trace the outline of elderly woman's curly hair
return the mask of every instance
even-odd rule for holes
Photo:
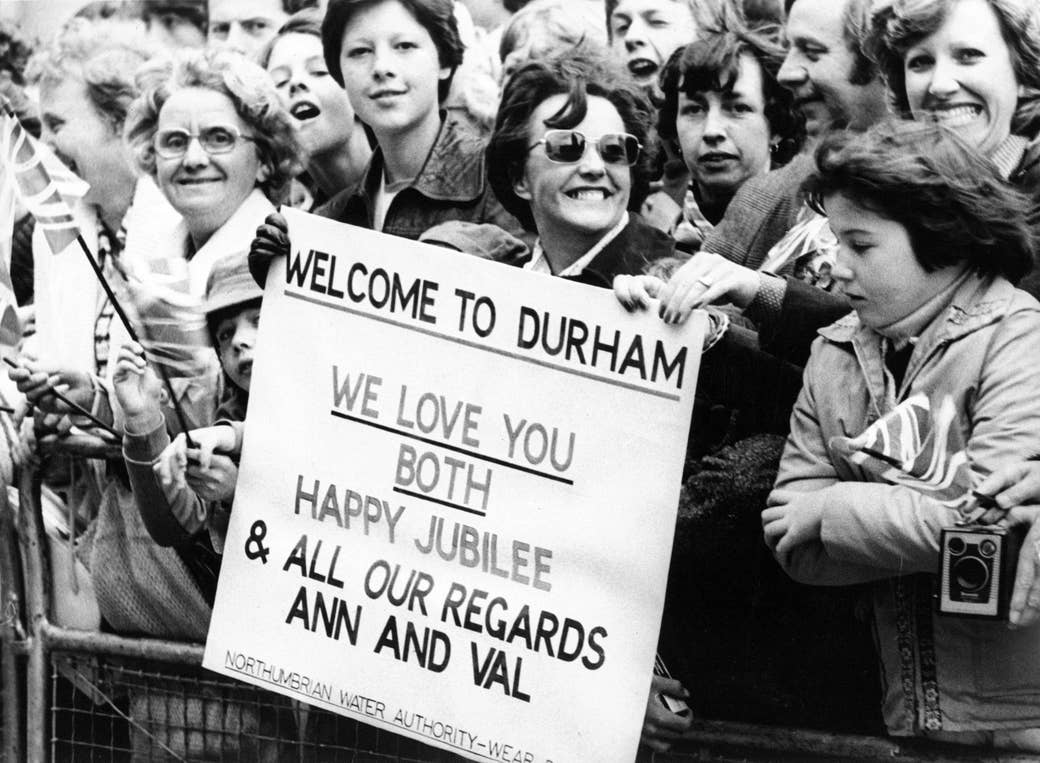
[[[559,111],[545,120],[545,127],[552,129],[572,129],[585,119],[589,95],[604,98],[618,111],[626,131],[636,137],[643,147],[638,162],[631,168],[632,188],[628,209],[636,212],[644,200],[655,171],[655,137],[653,133],[653,107],[646,93],[634,83],[626,72],[595,49],[580,46],[558,56],[528,63],[515,72],[506,84],[500,103],[495,125],[486,152],[489,182],[498,200],[527,230],[535,231],[535,222],[528,202],[515,194],[514,182],[522,176],[530,145],[542,135],[529,135],[528,120],[541,103],[554,95],[565,95],[566,99]]]
[[[910,48],[940,29],[958,0],[880,0],[873,8],[866,46],[868,54],[877,62],[888,87],[892,105],[896,113],[908,118],[912,117],[906,90],[904,56]],[[986,0],[996,16],[1003,39],[1008,48],[1014,72],[1021,90],[1011,128],[1013,133],[1032,138],[1040,131],[1040,5],[1034,0]]]
[[[838,193],[885,218],[896,221],[906,229],[916,258],[924,269],[930,271],[965,262],[979,273],[1003,276],[1016,283],[1033,268],[1037,253],[1037,221],[1032,218],[1033,205],[1029,197],[1004,181],[993,162],[980,154],[952,129],[937,123],[889,118],[861,134],[836,134],[823,139],[815,154],[817,170],[803,185],[810,207],[825,215],[826,199]]]
[[[678,150],[677,122],[679,93],[683,93],[690,99],[703,92],[727,92],[735,86],[743,56],[750,56],[758,63],[761,73],[765,117],[775,142],[771,145],[773,168],[783,166],[800,151],[805,138],[804,119],[794,101],[794,94],[778,82],[777,76],[785,56],[780,29],[772,25],[747,30],[734,20],[720,18],[719,23],[702,31],[697,40],[678,49],[671,55],[660,75],[660,85],[663,95],[658,112],[657,129],[661,140],[671,141]]]
[[[236,53],[217,50],[186,50],[177,52],[174,58],[155,62],[138,73],[141,95],[132,106],[126,122],[125,136],[141,169],[152,177],[156,176],[156,158],[153,142],[161,109],[174,92],[191,88],[209,89],[226,95],[232,102],[239,116],[251,128],[261,164],[265,169],[264,178],[258,185],[268,198],[276,203],[284,199],[292,177],[300,170],[302,153],[291,117],[282,107],[268,74],[255,63]]]

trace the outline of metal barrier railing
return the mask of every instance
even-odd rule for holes
[[[2,724],[2,756],[4,761],[18,761],[23,759],[21,742],[24,733],[21,709],[25,704],[21,678],[23,660],[16,650],[16,644],[24,643],[27,638],[21,593],[24,589],[14,517],[7,504],[6,487],[0,481],[0,489],[4,494],[3,509],[0,513],[0,685],[2,689],[0,696],[0,705]]]
[[[454,755],[202,670],[202,645],[70,629],[52,624],[48,545],[44,541],[39,472],[31,467],[21,473],[17,523],[6,505],[0,515],[0,674],[4,760],[175,761],[393,761],[399,763],[460,760]],[[648,761],[741,760],[980,760],[1029,761],[1037,758],[956,746],[700,719],[673,752],[645,755]],[[86,443],[71,440],[65,449],[87,457],[99,457]]]

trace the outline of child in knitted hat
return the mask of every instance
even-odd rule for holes
[[[139,512],[152,538],[161,546],[191,547],[191,556],[202,569],[193,570],[206,598],[212,603],[228,519],[237,479],[237,462],[251,378],[262,293],[249,274],[244,255],[234,255],[215,264],[208,280],[204,310],[211,339],[223,370],[221,401],[212,420],[217,424],[190,432],[193,448],[189,448],[183,433],[171,442],[160,407],[162,384],[146,360],[143,346],[130,341],[121,348],[113,378],[114,390],[126,416],[123,453]]]

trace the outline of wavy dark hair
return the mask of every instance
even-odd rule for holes
[[[795,105],[793,93],[777,81],[777,75],[785,57],[785,50],[781,42],[781,29],[771,25],[751,30],[729,23],[704,30],[696,41],[676,50],[669,58],[660,75],[660,85],[663,96],[660,100],[657,123],[658,134],[663,141],[670,141],[678,153],[678,136],[676,126],[680,91],[690,99],[699,93],[732,91],[739,74],[741,58],[746,55],[758,62],[762,75],[764,114],[773,137],[778,140],[772,153],[773,168],[784,165],[800,151],[805,139],[804,117]]]
[[[877,61],[887,85],[892,106],[895,112],[907,118],[912,117],[906,90],[904,55],[909,49],[941,28],[954,4],[961,0],[886,0],[874,7],[867,44],[868,53]],[[1003,40],[1008,48],[1013,68],[1021,91],[1011,127],[1013,133],[1033,137],[1040,129],[1040,5],[1029,6],[1021,0],[986,0],[998,22]]]
[[[441,103],[447,98],[455,72],[462,63],[465,47],[461,39],[454,13],[452,0],[330,0],[321,29],[324,56],[329,72],[342,88],[344,82],[340,61],[340,56],[344,32],[351,19],[364,9],[386,2],[396,2],[403,6],[429,34],[437,48],[440,67],[452,69],[452,75],[440,82],[438,93]]]
[[[882,216],[905,226],[917,260],[928,272],[964,262],[986,275],[1002,275],[1015,284],[1033,268],[1036,260],[1037,222],[1030,219],[1033,207],[1031,200],[1002,180],[995,166],[951,129],[936,123],[888,119],[861,134],[841,133],[824,138],[815,154],[817,170],[803,185],[810,206],[824,215],[826,198],[839,193]]]
[[[141,169],[154,178],[156,174],[156,160],[153,141],[162,107],[173,93],[186,88],[201,88],[223,93],[232,101],[238,114],[251,129],[261,164],[266,170],[266,178],[257,185],[273,203],[282,200],[293,176],[300,170],[302,151],[298,143],[292,118],[283,108],[268,74],[259,65],[239,54],[217,49],[204,50],[181,50],[173,59],[155,61],[138,74],[141,96],[134,103],[126,120],[125,136]]]
[[[544,121],[547,128],[571,129],[583,121],[587,113],[588,96],[603,97],[617,109],[627,132],[635,136],[644,147],[637,164],[632,167],[632,190],[628,205],[628,210],[637,211],[646,196],[655,166],[652,105],[647,95],[630,78],[627,73],[600,53],[590,48],[576,48],[566,54],[526,64],[512,75],[503,92],[493,131],[486,152],[489,182],[502,205],[530,231],[536,230],[535,222],[528,202],[515,194],[513,184],[522,176],[530,145],[535,136],[529,135],[528,122],[531,115],[542,102],[555,95],[568,96],[561,109]]]

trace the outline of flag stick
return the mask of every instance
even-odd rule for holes
[[[76,240],[124,326],[133,340],[138,341],[137,335],[126,314],[111,288],[100,267],[93,257],[82,236],[77,230]],[[174,393],[168,374],[162,364],[156,363],[157,369],[168,393],[179,423],[189,446],[195,447],[188,433],[187,421]],[[0,115],[12,121],[14,126],[24,135],[25,140],[29,139],[9,100],[0,94]],[[41,166],[39,170],[50,184],[51,180],[45,168]],[[67,211],[71,227],[71,211]],[[36,151],[29,142],[31,153]],[[30,204],[30,211],[36,215]]]
[[[89,250],[81,234],[77,234],[77,240],[87,260],[104,290],[114,309],[133,341],[140,343],[138,335],[100,267]],[[195,449],[196,445],[190,436],[187,420],[174,392],[170,378],[164,366],[160,362],[154,364],[167,391],[179,425],[185,436],[186,446]],[[142,326],[147,340],[147,327]]]

